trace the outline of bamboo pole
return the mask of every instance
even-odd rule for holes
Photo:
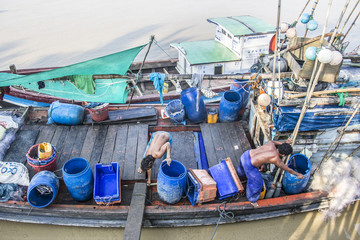
[[[341,42],[342,43],[347,36],[350,31],[355,24],[360,14],[360,10],[358,14],[349,28],[342,39]]]
[[[304,117],[310,101],[311,97],[311,96],[318,81],[320,74],[324,67],[324,63],[321,63],[316,75],[314,79],[313,75],[314,77],[314,70],[313,72],[312,79],[311,77],[310,82],[308,90],[303,107],[301,112],[297,123],[293,132],[293,136],[291,146],[293,146],[297,137],[300,126],[302,121]],[[273,181],[273,185],[279,187],[277,183],[281,183],[281,181],[283,176],[283,172],[281,168],[278,168],[278,169],[275,176]],[[332,4],[332,0],[329,0],[328,9],[326,17],[326,22],[324,26],[322,36],[320,42],[321,44],[323,40],[328,21],[329,14]],[[271,195],[270,190],[269,193],[266,197],[267,198],[271,198],[274,192],[273,190]],[[285,165],[287,164],[289,160],[289,156],[288,156],[285,161]],[[316,57],[314,68],[316,67],[318,60]],[[281,172],[281,175],[279,181],[277,181],[280,174]]]
[[[322,163],[328,159],[327,157],[332,148],[336,143],[343,135],[344,134],[346,129],[349,125],[352,120],[358,111],[360,106],[360,103],[358,102],[356,107],[354,111],[344,127],[332,144],[331,144],[329,148],[320,162],[313,172],[312,175],[313,176],[316,172],[321,167]]]
[[[315,0],[314,4],[312,8],[311,15],[310,13],[310,17],[311,19],[314,14],[316,8],[318,4],[319,0]],[[306,28],[304,36],[305,39],[308,31],[308,29],[307,28]]]
[[[360,0],[358,0],[354,7],[350,13],[348,17],[344,23],[340,31],[338,32],[342,33],[347,23],[352,15],[354,11],[358,5],[360,1]]]
[[[360,88],[349,88],[345,89],[335,89],[331,90],[317,91],[312,93],[312,96],[317,96],[327,94],[341,93],[346,92],[360,92]],[[287,97],[287,99],[301,98],[306,96],[306,93],[300,93],[298,94],[294,94],[290,96]]]

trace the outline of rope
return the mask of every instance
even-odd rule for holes
[[[226,202],[222,202],[217,208],[218,211],[220,216],[217,222],[216,226],[212,235],[211,240],[213,239],[216,232],[219,224],[222,218],[223,219],[234,219],[234,213],[232,212],[226,212],[225,210],[226,206]],[[223,204],[223,209],[221,209],[221,207]]]

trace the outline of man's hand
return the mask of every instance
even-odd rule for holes
[[[170,159],[172,158],[167,158],[163,161],[166,161],[168,166],[170,166],[172,160]]]
[[[304,179],[306,177],[304,175],[299,173],[298,175],[297,173],[297,177],[300,179]]]

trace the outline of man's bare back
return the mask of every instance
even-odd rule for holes
[[[283,162],[280,157],[282,157],[285,155],[280,154],[276,146],[282,144],[282,142],[274,141],[269,141],[269,142],[262,146],[255,149],[250,150],[250,154],[251,160],[252,165],[259,168],[265,164],[267,164],[271,163],[288,172],[295,175],[299,178],[301,179],[305,177],[304,175],[297,172],[290,168],[286,165]]]

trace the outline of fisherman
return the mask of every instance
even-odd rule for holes
[[[171,159],[171,155],[172,137],[169,132],[159,131],[154,133],[153,133],[145,151],[144,158],[142,159],[140,167],[138,168],[138,172],[141,173],[144,171],[148,172],[147,173],[147,185],[150,186],[151,182],[151,178],[152,168],[156,159],[161,158],[163,158],[167,163],[170,167]]]
[[[292,141],[289,138],[285,143],[277,141],[269,141],[264,145],[254,149],[249,150],[242,154],[239,165],[237,169],[237,172],[240,177],[246,176],[247,180],[247,185],[246,194],[247,198],[254,207],[258,207],[257,201],[259,198],[264,184],[262,177],[258,168],[262,169],[264,165],[270,163],[274,164],[278,167],[292,174],[296,175],[299,179],[303,179],[305,176],[295,171],[284,164],[280,157],[283,157],[292,154],[293,149],[289,143]]]

